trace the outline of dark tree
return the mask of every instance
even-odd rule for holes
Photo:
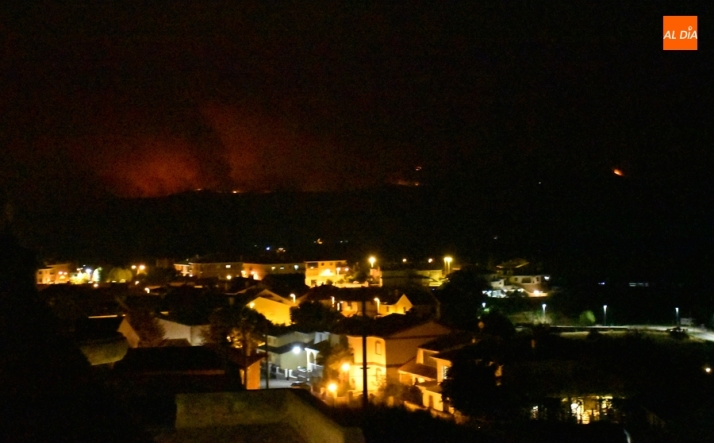
[[[291,309],[291,319],[297,329],[304,332],[325,331],[331,330],[342,315],[317,301],[309,301],[302,303],[297,307]]]
[[[488,335],[505,339],[511,338],[516,332],[515,328],[511,321],[504,315],[500,312],[492,309],[480,317],[479,328],[482,334]]]
[[[263,315],[254,310],[247,307],[225,307],[217,310],[211,315],[208,341],[235,348],[242,349],[245,356],[253,355],[257,350],[258,346],[264,337],[271,325],[270,321],[266,319]]]
[[[160,345],[164,339],[165,331],[159,322],[152,310],[142,307],[137,307],[130,310],[127,314],[127,319],[129,323],[136,332],[140,339],[139,346],[144,347],[151,347]]]
[[[503,405],[505,400],[503,390],[497,383],[496,373],[498,366],[494,363],[478,360],[465,355],[456,358],[448,372],[448,377],[442,382],[442,398],[450,402],[454,408],[466,415],[476,418],[492,418]]]
[[[449,282],[442,286],[436,294],[441,306],[441,317],[442,321],[456,328],[471,331],[478,331],[479,315],[483,309],[482,304],[485,299],[483,291],[489,287],[477,268],[466,268],[450,274]]]

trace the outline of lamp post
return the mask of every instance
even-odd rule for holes
[[[370,267],[373,268],[374,266],[374,264],[376,260],[374,256],[370,256],[368,260],[370,264]]]
[[[603,305],[603,314],[604,312],[603,321],[603,325],[606,326],[607,326],[607,305]]]
[[[546,310],[546,305],[544,302],[542,305],[542,312],[543,322],[545,322]]]
[[[675,307],[676,321],[676,326],[679,327],[679,308],[677,307]]]
[[[376,302],[377,306],[377,315],[379,315],[380,307],[380,299],[377,297],[375,297],[374,300]]]
[[[452,257],[448,256],[446,256],[444,257],[445,267],[445,275],[447,275],[450,273],[452,260],[453,260]]]
[[[291,293],[290,296],[291,297],[294,304],[296,303],[296,295],[293,293]]]
[[[336,401],[337,384],[333,382],[330,382],[327,388],[328,390],[332,395],[333,400],[332,403],[333,408],[334,408]]]

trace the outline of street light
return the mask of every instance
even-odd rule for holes
[[[377,313],[379,316],[380,306],[380,299],[377,297],[375,297],[374,300],[377,304]]]
[[[296,295],[293,293],[291,293],[290,296],[291,297],[294,304],[296,303]]]
[[[607,324],[607,305],[603,305],[603,310],[604,316],[603,325],[606,326]]]
[[[371,269],[372,268],[374,267],[374,264],[376,260],[374,256],[370,256],[368,261],[369,261]]]
[[[450,273],[452,260],[453,260],[451,256],[446,256],[445,255],[444,260],[446,267],[446,274],[448,275]]]
[[[679,308],[677,307],[675,308],[676,318],[676,326],[679,327]]]
[[[544,302],[542,305],[542,311],[543,321],[545,321],[546,311],[546,305]]]
[[[336,398],[337,384],[334,382],[330,382],[327,388],[327,390],[332,394],[333,398],[332,404],[333,408],[335,406]]]

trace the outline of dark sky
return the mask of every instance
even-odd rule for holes
[[[539,171],[534,178],[599,176],[620,167],[629,178],[661,183],[664,188],[686,187],[709,175],[711,142],[711,82],[714,72],[707,36],[707,10],[693,3],[631,2],[618,6],[579,2],[529,2],[527,6],[509,7],[503,2],[403,3],[392,7],[378,2],[162,2],[115,2],[37,2],[37,6],[14,6],[2,15],[2,113],[3,177],[15,192],[42,195],[108,191],[119,196],[156,196],[194,188],[336,190],[374,185],[395,177],[419,174],[433,180],[491,174],[495,179],[509,171]],[[695,52],[663,52],[660,40],[664,15],[700,15],[700,50]]]

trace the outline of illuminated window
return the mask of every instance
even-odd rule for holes
[[[380,341],[376,341],[375,344],[375,354],[378,355],[382,355],[382,342]]]
[[[445,365],[442,369],[442,373],[443,379],[447,379],[448,377],[448,371],[450,367]]]

